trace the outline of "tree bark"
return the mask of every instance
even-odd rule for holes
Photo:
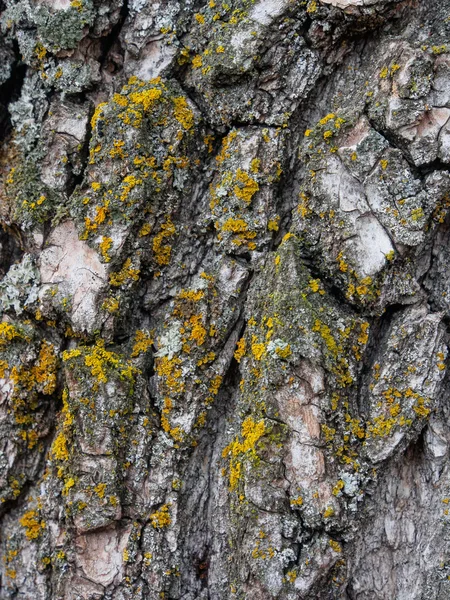
[[[203,1],[3,0],[0,4],[0,312],[0,598],[44,600],[297,600],[442,600],[450,597],[450,416],[447,353],[450,300],[450,63],[448,50],[450,2],[444,0],[215,0]]]

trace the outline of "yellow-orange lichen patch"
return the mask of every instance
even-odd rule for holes
[[[246,343],[245,338],[241,338],[237,343],[236,349],[234,355],[234,357],[238,363],[239,363],[244,356],[245,355],[246,347]]]
[[[174,114],[175,118],[182,126],[184,130],[189,130],[193,127],[194,121],[194,114],[188,105],[186,98],[182,96],[171,99],[174,105]]]
[[[123,265],[120,271],[115,273],[110,274],[110,284],[117,287],[121,286],[130,281],[137,281],[139,278],[140,269],[134,269],[132,266],[132,262],[130,258],[128,258]]]
[[[28,539],[37,539],[45,528],[45,522],[39,519],[38,512],[34,510],[30,510],[25,513],[18,521],[25,530],[25,534]]]
[[[93,347],[79,347],[70,351],[63,351],[63,361],[68,362],[78,357],[82,357],[84,366],[88,368],[94,380],[94,389],[98,388],[98,384],[108,382],[108,371],[112,370],[118,374],[121,379],[126,379],[133,383],[137,371],[130,363],[122,360],[121,356],[116,353],[106,349],[104,340],[99,339]]]
[[[169,217],[167,217],[166,222],[161,225],[160,232],[153,238],[153,249],[155,261],[161,266],[169,264],[171,255],[171,245],[163,243],[177,232],[174,225]]]
[[[164,504],[159,510],[151,514],[150,515],[150,519],[152,526],[156,529],[161,529],[167,527],[171,524],[171,518],[168,504]]]
[[[250,416],[243,421],[241,428],[241,435],[242,441],[237,437],[227,446],[222,450],[222,458],[230,457],[229,474],[229,486],[231,492],[236,488],[241,476],[242,466],[242,459],[244,455],[249,454],[256,457],[255,446],[260,439],[266,432],[264,420],[256,421]]]
[[[235,178],[236,184],[234,188],[234,192],[236,196],[240,199],[244,200],[249,205],[255,193],[259,190],[259,186],[257,182],[249,176],[247,172],[243,171],[242,169],[238,169]]]
[[[14,325],[4,322],[0,323],[0,349],[2,349],[11,341],[16,338],[22,338],[22,335],[17,329]]]

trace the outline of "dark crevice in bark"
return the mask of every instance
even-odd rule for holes
[[[235,387],[233,368],[230,367],[224,379],[223,385],[225,392],[220,393],[209,413],[207,427],[200,439],[196,452],[191,455],[189,463],[184,470],[185,475],[191,474],[186,481],[186,486],[179,498],[179,505],[185,517],[183,530],[179,542],[183,550],[184,568],[182,572],[184,592],[192,592],[207,588],[209,564],[211,557],[211,546],[216,536],[214,518],[218,518],[216,509],[212,505],[211,490],[216,487],[215,479],[221,476],[215,450],[226,416],[232,405],[229,400]],[[208,463],[204,467],[206,478],[199,479],[198,474],[201,470],[201,463],[205,464],[205,459]],[[199,490],[200,482],[204,487]],[[226,395],[227,401],[221,401]],[[196,544],[191,544],[194,539]],[[194,497],[196,502],[192,503]]]
[[[424,179],[428,175],[436,171],[450,171],[450,163],[447,163],[438,158],[431,162],[420,165],[417,169],[418,169],[422,179]]]
[[[2,279],[12,265],[18,262],[22,259],[24,252],[22,233],[18,227],[14,226],[9,226],[0,221],[0,279]]]
[[[236,261],[240,264],[246,267],[248,267],[251,263],[251,255],[249,252],[245,252],[241,254],[237,254],[231,253],[230,252],[229,257]]]
[[[23,485],[20,489],[20,493],[16,498],[7,500],[0,504],[0,526],[4,517],[11,512],[26,505],[28,495],[32,488],[36,486],[36,481],[40,480],[45,470],[46,457],[49,451],[54,438],[55,418],[58,408],[57,409],[58,401],[55,394],[53,411],[50,405],[51,399],[45,417],[54,419],[49,428],[49,432],[42,438],[40,438],[38,443],[44,446],[40,453],[36,448],[37,457],[33,457],[33,460],[37,461],[33,479],[26,479]],[[21,458],[24,462],[29,459],[27,455]],[[19,458],[19,464],[21,462]]]
[[[441,312],[442,308],[439,305],[435,294],[433,282],[434,277],[443,277],[439,273],[438,261],[440,257],[438,251],[439,245],[446,245],[449,239],[450,225],[450,213],[446,214],[444,222],[437,225],[431,239],[427,240],[424,252],[429,254],[429,263],[427,268],[417,280],[427,299],[432,312]],[[444,314],[444,321],[447,317]]]
[[[232,119],[228,125],[229,131],[234,129],[254,127],[255,128],[260,128],[276,130],[280,128],[278,127],[280,126],[272,124],[263,122],[265,121],[253,120],[248,120]]]
[[[202,118],[209,128],[216,132],[216,128],[211,125],[208,121],[206,114],[207,110],[202,109],[201,96],[194,87],[191,87],[186,84],[184,79],[182,75],[175,70],[174,77],[184,94],[194,106],[197,110],[202,116]]]
[[[0,524],[3,519],[7,514],[20,507],[25,505],[25,497],[29,492],[34,484],[35,486],[35,481],[30,480],[26,480],[24,484],[20,489],[20,493],[17,497],[13,499],[9,499],[3,502],[0,507]]]
[[[330,82],[330,77],[345,63],[345,59],[349,56],[356,53],[358,57],[363,57],[366,47],[372,42],[377,40],[382,35],[382,31],[386,24],[386,18],[377,26],[369,30],[353,31],[349,28],[343,30],[339,37],[334,40],[330,48],[322,52],[321,57],[321,62],[322,72],[314,86],[309,93],[298,106],[292,114],[290,120],[291,127],[299,136],[302,140],[304,130],[307,128],[308,120],[308,112],[315,111],[320,102],[323,95],[323,90],[329,86]],[[349,40],[348,49],[339,59],[334,62],[328,62],[342,42],[342,39]],[[309,48],[320,51],[320,48],[316,48],[310,45],[310,41],[305,39],[308,43]],[[310,19],[311,23],[315,22]]]
[[[155,303],[150,305],[146,305],[141,307],[144,314],[151,315],[160,312],[163,307],[170,304],[174,297],[173,295],[169,295],[160,299]],[[145,301],[145,297],[148,293],[148,290],[143,296],[143,302]]]
[[[83,182],[88,164],[89,154],[89,146],[92,134],[91,118],[94,112],[94,107],[90,105],[90,110],[88,115],[87,128],[85,138],[83,141],[82,146],[78,154],[81,164],[80,172],[76,173],[72,172],[66,188],[66,193],[68,200],[70,198],[77,188],[81,186]]]
[[[381,355],[380,350],[383,346],[388,335],[393,322],[401,312],[405,310],[407,306],[399,304],[387,306],[384,312],[380,317],[376,317],[370,324],[370,333],[369,340],[363,355],[363,363],[361,372],[358,381],[357,398],[358,412],[361,417],[367,418],[368,414],[368,404],[369,398],[368,389],[373,373],[372,373],[375,362]]]
[[[189,458],[185,473],[201,471],[200,463],[207,458],[208,464],[206,468],[207,476],[202,493],[198,493],[199,480],[192,476],[187,479],[187,485],[180,497],[180,508],[185,517],[191,511],[195,511],[195,518],[185,520],[186,529],[180,540],[181,544],[184,549],[183,554],[187,563],[183,572],[185,583],[184,593],[209,589],[208,582],[208,573],[211,559],[212,545],[217,535],[213,518],[218,518],[216,507],[212,504],[213,500],[211,490],[217,488],[216,477],[223,477],[220,472],[221,448],[216,448],[220,439],[223,444],[224,430],[228,417],[233,414],[234,398],[237,392],[241,378],[238,361],[232,356],[223,378],[221,390],[208,414],[206,427],[201,434],[197,450]],[[232,327],[222,347],[226,347],[233,333],[237,332],[240,338],[244,333],[246,324],[243,318],[239,318]],[[253,274],[251,270],[240,297],[239,306],[244,306]],[[193,573],[198,583],[197,590],[185,587],[189,584],[189,573]],[[197,496],[200,504],[191,505],[191,498]],[[197,540],[196,547],[192,547],[191,539]],[[199,513],[204,516],[199,520]]]
[[[13,49],[15,56],[15,60],[11,67],[11,75],[7,81],[0,86],[0,142],[6,139],[12,130],[12,125],[8,109],[8,105],[12,102],[16,101],[20,97],[21,91],[26,74],[27,66],[21,61],[18,43],[15,39],[13,42]]]
[[[332,297],[337,304],[354,315],[366,315],[367,311],[367,307],[350,301],[346,295],[346,291],[334,283],[331,274],[327,271],[325,273],[321,266],[322,263],[320,255],[319,258],[313,251],[305,250],[302,256],[302,263],[307,267],[312,279],[320,279],[323,286],[327,294]]]
[[[114,44],[119,40],[121,31],[125,22],[125,21],[129,14],[129,4],[128,0],[123,0],[123,3],[121,7],[119,17],[117,22],[112,28],[108,35],[104,36],[101,41],[102,45],[101,50],[101,57],[100,61],[101,69],[102,71],[108,58],[108,55]]]
[[[293,192],[293,188],[295,185],[295,180],[294,169],[288,166],[286,171],[282,173],[275,192],[275,199],[276,213],[280,218],[277,232],[273,236],[271,242],[270,251],[276,251],[280,245],[284,237],[290,230],[292,222],[292,213],[295,208],[296,202],[296,198]],[[287,155],[285,161],[287,164]]]
[[[365,315],[367,311],[367,307],[360,305],[356,303],[352,302],[347,298],[345,290],[331,283],[332,279],[325,275],[325,278],[322,282],[327,293],[331,295],[338,304],[339,305],[347,307],[350,310],[357,315]],[[319,278],[324,277],[320,270],[313,270],[311,271],[313,278]]]
[[[389,146],[400,151],[403,157],[408,164],[413,175],[418,179],[423,182],[429,174],[435,171],[450,171],[450,163],[445,163],[439,159],[420,165],[415,164],[403,141],[398,139],[396,135],[377,125],[373,119],[371,119],[366,111],[364,114],[367,118],[371,127],[388,142]]]

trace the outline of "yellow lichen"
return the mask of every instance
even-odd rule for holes
[[[416,402],[412,407],[414,411],[418,417],[424,418],[428,417],[431,411],[431,409],[426,406],[426,401],[423,397],[419,397]]]
[[[276,347],[275,352],[280,358],[285,359],[289,357],[292,353],[291,348],[289,344],[287,344],[283,347]]]
[[[411,219],[416,222],[424,216],[424,212],[422,208],[420,206],[419,208],[413,209],[411,212]]]
[[[113,297],[108,297],[103,303],[101,308],[112,314],[118,311],[119,307],[119,301],[118,299]]]
[[[261,161],[259,158],[253,158],[250,165],[250,170],[253,171],[251,172],[256,174],[259,172]]]
[[[330,328],[319,320],[316,320],[314,326],[312,327],[312,331],[319,332],[326,345],[328,349],[335,357],[338,353],[338,346],[336,342],[331,333]]]
[[[194,302],[199,302],[204,296],[204,291],[202,290],[182,290],[177,296],[178,299],[182,299]]]
[[[320,279],[311,279],[309,282],[309,286],[313,292],[318,292],[320,288]]]
[[[213,395],[217,395],[222,382],[222,376],[218,375],[217,375],[210,381],[209,392]]]
[[[106,486],[106,484],[104,483],[99,483],[94,487],[94,491],[100,499],[103,499],[105,494]]]
[[[281,217],[277,216],[273,219],[270,219],[268,222],[267,229],[270,231],[275,231],[275,232],[279,230],[279,224],[280,218]]]
[[[160,98],[162,94],[162,90],[153,87],[151,88],[142,90],[134,92],[129,95],[130,100],[135,104],[142,106],[145,112],[147,112],[152,108],[156,101]]]
[[[261,360],[263,356],[264,356],[266,352],[266,348],[264,344],[265,343],[258,342],[257,336],[253,335],[252,338],[252,342],[251,347],[252,353],[256,360]]]
[[[133,348],[131,355],[133,359],[141,354],[146,353],[153,343],[153,340],[149,334],[141,330],[137,330],[135,336]]]
[[[287,579],[290,583],[294,583],[296,581],[297,577],[297,572],[294,570],[286,572],[286,577]]]
[[[336,117],[337,116],[333,113],[330,113],[327,115],[319,121],[319,124],[322,126],[326,124],[330,121],[335,119]]]
[[[337,541],[333,540],[330,539],[329,544],[333,551],[337,553],[341,553],[342,552],[342,548],[340,544]]]
[[[16,338],[23,338],[22,334],[19,332],[15,326],[5,322],[1,322],[0,325],[0,349],[2,349],[11,341]]]
[[[110,261],[110,257],[108,254],[108,250],[111,248],[112,244],[112,238],[103,236],[99,246],[102,256],[106,263]]]
[[[128,175],[123,178],[122,184],[122,190],[119,198],[121,202],[125,202],[127,200],[130,193],[135,187],[142,185],[143,181],[142,179],[137,177],[134,175]]]
[[[447,52],[447,46],[445,45],[438,46],[434,45],[431,49],[433,54],[438,55],[442,54]]]
[[[366,345],[368,341],[369,337],[368,331],[370,326],[368,322],[364,322],[360,324],[360,334],[358,338],[358,343],[362,345]]]
[[[54,347],[50,342],[43,341],[41,346],[37,363],[32,367],[31,374],[36,383],[42,391],[43,394],[50,395],[55,391],[56,387],[57,360]]]
[[[202,320],[203,318],[201,314],[199,315],[194,315],[190,317],[189,322],[189,326],[191,327],[191,331],[190,340],[194,340],[199,347],[205,342],[207,332],[203,325]]]
[[[230,146],[233,141],[237,136],[237,131],[232,131],[223,139],[222,144],[221,152],[216,156],[216,161],[220,164],[224,162],[228,157],[229,159],[231,155],[229,151]]]
[[[65,479],[65,482],[62,490],[62,494],[63,496],[67,496],[68,495],[71,488],[75,485],[75,481],[73,477],[69,477]]]
[[[169,504],[164,504],[159,510],[151,514],[150,518],[152,526],[156,529],[161,529],[167,527],[171,524],[171,518],[169,510]]]
[[[132,382],[137,371],[128,362],[124,362],[119,355],[106,349],[104,340],[99,339],[94,346],[87,348],[77,348],[71,351],[63,351],[63,358],[64,362],[68,362],[78,357],[83,356],[84,366],[88,368],[95,381],[94,389],[96,389],[99,383],[107,383],[108,379],[107,374],[108,370],[115,370],[121,378],[125,378]]]
[[[92,130],[94,130],[98,121],[103,115],[103,111],[106,106],[107,106],[107,102],[103,102],[98,105],[97,106],[91,119],[91,124]]]
[[[125,262],[122,268],[119,272],[113,273],[110,274],[110,281],[111,285],[118,287],[123,285],[131,280],[136,281],[139,279],[139,270],[131,267],[132,262],[129,257]]]
[[[0,378],[4,378],[6,370],[9,369],[9,366],[7,362],[3,360],[0,360]]]
[[[250,177],[246,172],[238,168],[235,179],[237,184],[234,188],[234,193],[238,198],[244,200],[248,204],[250,203],[254,194],[259,190],[259,186],[257,182]]]
[[[334,494],[332,495],[338,496],[342,490],[345,486],[345,484],[343,480],[341,479],[339,479],[335,485],[332,492]]]
[[[170,393],[182,393],[184,390],[184,384],[181,378],[183,373],[179,367],[181,360],[175,356],[169,359],[166,355],[162,357],[157,358],[155,363],[157,375],[163,380],[165,386]]]
[[[324,512],[323,515],[324,518],[326,519],[334,515],[334,510],[332,507],[328,506]]]
[[[52,445],[52,449],[51,450],[52,454],[55,459],[60,460],[67,461],[69,458],[69,454],[67,446],[67,439],[65,434],[62,430],[55,439]]]
[[[42,533],[43,529],[45,529],[45,523],[43,520],[39,520],[38,512],[34,510],[30,510],[23,515],[18,521],[25,530],[25,534],[28,539],[37,539]]]
[[[193,127],[194,121],[194,114],[188,106],[186,98],[182,96],[171,99],[174,105],[174,115],[176,119],[182,126],[185,130],[189,130]]]
[[[125,144],[124,140],[113,140],[113,146],[109,152],[109,155],[113,158],[125,159],[128,155],[124,152],[124,148]]]
[[[246,342],[244,338],[241,338],[237,343],[236,349],[234,355],[234,357],[238,363],[239,363],[244,356],[245,355],[246,347]]]
[[[120,94],[116,93],[113,96],[113,102],[122,107],[124,107],[128,106],[129,103],[127,97]]]
[[[167,238],[169,238],[176,234],[176,230],[169,216],[166,221],[161,226],[160,232],[153,238],[153,249],[155,261],[161,266],[169,264],[171,255],[171,246],[163,243]]]
[[[222,230],[237,233],[245,232],[248,230],[248,226],[246,222],[241,219],[237,219],[229,218],[222,227]]]
[[[256,423],[250,415],[243,422],[241,428],[241,442],[237,436],[228,446],[223,449],[222,454],[222,458],[230,457],[229,480],[229,485],[231,492],[235,489],[241,475],[241,457],[247,453],[255,457],[255,446],[262,436],[266,433],[266,429],[264,419]]]
[[[164,406],[162,411],[161,420],[161,425],[164,431],[170,435],[176,442],[181,442],[183,438],[182,431],[179,427],[172,428],[169,421],[167,417],[170,413],[173,407],[172,401],[168,396],[164,400]]]
[[[290,499],[290,505],[293,506],[302,506],[303,504],[303,498],[300,496],[298,496],[298,497]]]
[[[139,232],[139,237],[143,237],[149,235],[151,232],[152,228],[150,224],[149,223],[145,223],[141,228]]]

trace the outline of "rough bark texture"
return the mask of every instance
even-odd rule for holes
[[[446,369],[450,299],[450,56],[446,45],[450,32],[449,0],[128,0],[2,0],[0,48],[0,312],[0,598],[40,600],[201,600],[250,599],[444,600],[450,598],[450,390]]]

